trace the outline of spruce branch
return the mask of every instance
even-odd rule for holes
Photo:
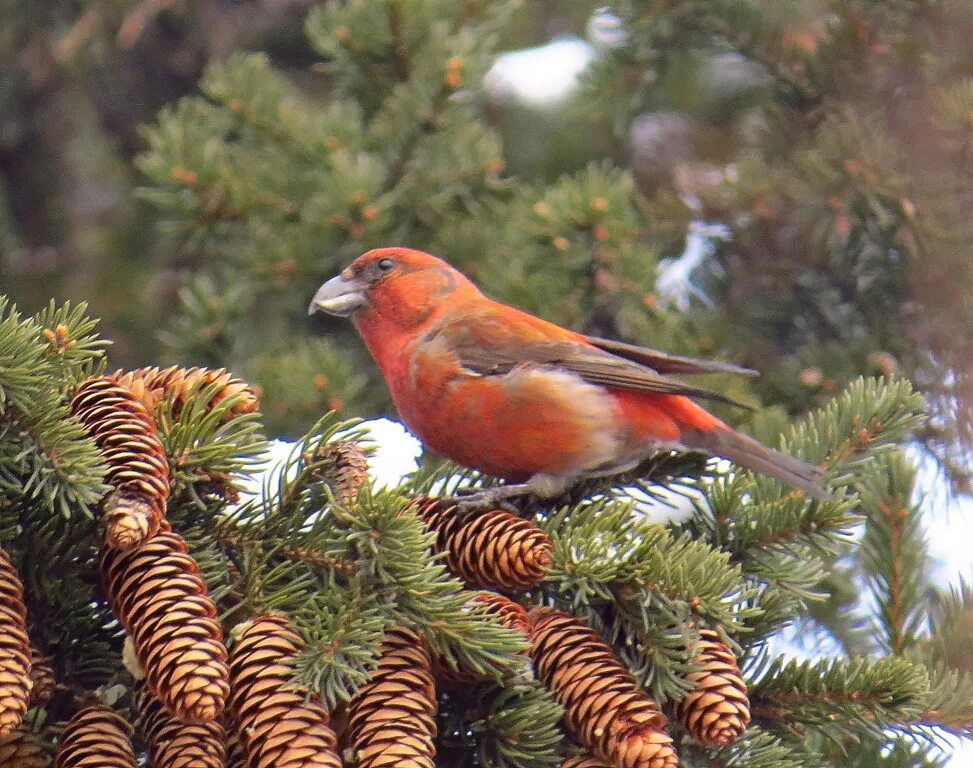
[[[255,607],[280,609],[294,616],[316,638],[301,666],[302,678],[330,701],[346,698],[371,663],[376,633],[394,624],[412,627],[428,641],[434,653],[452,667],[472,670],[480,675],[495,678],[522,665],[523,638],[501,626],[497,617],[468,609],[469,593],[436,562],[430,563],[431,538],[405,498],[392,491],[372,492],[366,485],[352,505],[334,504],[326,471],[332,466],[330,444],[366,436],[353,422],[339,422],[332,414],[322,419],[292,451],[261,498],[244,504],[216,526],[216,537],[230,548],[239,547],[245,577],[254,589]],[[329,621],[314,620],[313,613],[334,613]]]
[[[930,659],[933,664],[944,665],[957,669],[970,669],[970,660],[973,656],[973,638],[969,630],[973,609],[973,583],[963,578],[957,585],[951,586],[948,591],[935,596],[929,609],[929,619],[930,629],[929,636],[922,641],[919,649],[923,657]]]
[[[368,446],[368,432],[360,428],[361,419],[340,420],[333,411],[323,415],[294,446],[272,477],[268,477],[259,497],[234,510],[230,518],[233,524],[243,527],[259,522],[260,528],[270,539],[275,535],[286,535],[308,530],[306,507],[313,503],[320,507],[325,505],[330,498],[327,472],[332,463],[326,447],[337,441],[354,441]]]
[[[32,322],[41,329],[41,336],[49,345],[47,358],[54,364],[64,393],[84,379],[96,374],[103,365],[104,352],[110,345],[110,341],[100,338],[95,331],[98,321],[87,316],[87,304],[83,302],[73,305],[69,302],[59,306],[52,300],[46,308],[32,317]]]
[[[739,626],[752,612],[740,610],[748,595],[740,587],[741,567],[731,562],[727,554],[685,535],[680,535],[650,521],[646,515],[629,502],[598,500],[567,507],[540,522],[554,546],[552,567],[546,578],[551,590],[569,597],[572,608],[590,605],[599,601],[638,602],[648,593],[661,605],[684,605],[693,613],[729,627]]]
[[[765,611],[753,639],[793,621],[808,601],[822,600],[820,586],[825,576],[825,567],[851,539],[854,526],[860,521],[857,498],[847,493],[830,501],[807,498],[804,494],[788,490],[776,481],[737,470],[730,476],[722,476],[707,486],[705,500],[696,500],[694,515],[682,529],[728,552],[762,593],[761,604]],[[844,392],[781,434],[778,440],[780,449],[831,469],[832,485],[855,488],[856,478],[867,474],[879,456],[890,451],[922,420],[921,401],[908,382],[861,378],[849,385]]]
[[[865,578],[877,602],[878,637],[887,652],[900,655],[912,649],[919,640],[927,618],[926,611],[931,590],[925,567],[928,555],[922,530],[921,507],[912,500],[915,481],[915,468],[900,451],[879,457],[877,464],[857,485],[862,510],[867,520],[860,548]]]
[[[304,608],[295,615],[295,622],[308,646],[295,664],[297,679],[319,695],[326,709],[331,712],[343,701],[348,701],[356,689],[365,684],[378,659],[381,642],[392,621],[392,608],[383,602],[380,596],[370,592],[362,578],[352,577],[347,584],[339,585],[333,582],[310,596]]]
[[[67,388],[66,378],[81,377],[83,370],[97,366],[103,346],[90,334],[92,323],[83,316],[84,306],[51,308],[40,315],[42,322],[56,322],[53,329],[41,326],[36,319],[24,319],[5,297],[0,296],[0,494],[11,498],[22,497],[43,503],[52,513],[66,515],[88,512],[106,488],[102,484],[104,466],[93,442],[78,423],[70,418],[64,394]],[[53,343],[43,334],[49,330]],[[77,340],[71,338],[72,333],[79,335]]]
[[[450,764],[458,766],[489,765],[501,768],[554,768],[560,764],[559,747],[564,737],[558,726],[564,711],[549,691],[534,680],[521,678],[501,686],[486,684],[475,686],[471,690],[449,693],[448,700],[454,715],[440,714],[440,730],[443,747],[441,754]]]
[[[358,506],[352,513],[336,508],[332,510],[332,525],[343,537],[360,573],[372,589],[394,601],[397,612],[427,640],[433,653],[455,668],[469,669],[484,677],[496,677],[521,666],[524,641],[518,632],[503,627],[497,617],[468,609],[469,594],[458,580],[448,575],[444,565],[429,560],[432,538],[406,500],[391,492],[370,493],[366,490],[359,498]]]
[[[646,515],[628,502],[599,500],[564,509],[542,522],[554,545],[553,564],[543,588],[572,611],[584,611],[595,626],[604,625],[606,633],[615,640],[618,651],[641,685],[649,687],[653,695],[661,700],[680,698],[687,692],[687,647],[695,633],[691,626],[701,619],[723,627],[730,633],[746,631],[748,624],[758,620],[763,610],[757,602],[758,590],[743,580],[739,564],[733,563],[727,553],[649,521]]]
[[[226,392],[225,383],[219,380],[208,382],[206,376],[200,376],[178,391],[172,389],[159,404],[155,412],[159,435],[169,460],[171,495],[179,502],[190,501],[199,509],[207,509],[209,500],[214,498],[226,502],[235,500],[245,478],[258,466],[267,444],[261,433],[260,415],[251,406],[252,393],[246,390]]]
[[[929,693],[930,683],[928,674],[923,664],[900,657],[823,660],[815,663],[774,659],[763,669],[750,670],[750,678],[758,678],[751,686],[751,701],[754,720],[782,730],[811,728],[827,736],[863,734],[878,737],[890,723],[909,723],[920,713]]]
[[[842,394],[830,401],[826,406],[813,412],[799,424],[782,444],[809,461],[825,462],[835,476],[832,484],[838,485],[851,473],[872,462],[874,457],[880,453],[892,450],[924,421],[924,409],[922,399],[907,379],[860,378],[848,385]]]
[[[691,756],[696,759],[692,764],[704,765],[708,768],[804,768],[809,765],[823,765],[823,757],[806,746],[802,747],[787,743],[778,736],[757,726],[751,725],[740,740],[729,746],[716,750],[705,750],[698,746],[689,742],[683,742],[681,750],[683,757]]]
[[[969,671],[969,660],[972,647],[969,630],[970,617],[973,613],[973,589],[968,582],[962,581],[947,593],[938,596],[928,612],[929,634],[912,647],[912,651],[926,662],[931,681],[929,695],[921,713],[914,722],[915,728],[922,734],[939,740],[944,732],[973,739],[973,676]]]
[[[942,732],[964,738],[973,739],[973,676],[967,671],[952,670],[942,666],[929,666],[930,690],[921,712],[901,730],[914,731],[943,743]]]

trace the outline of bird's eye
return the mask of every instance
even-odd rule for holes
[[[384,258],[377,262],[379,269],[383,271],[387,271],[391,269],[394,265],[394,261],[389,258]]]

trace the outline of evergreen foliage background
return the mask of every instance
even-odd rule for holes
[[[66,415],[72,389],[108,364],[88,312],[102,318],[111,367],[171,363],[227,367],[260,389],[262,417],[216,418],[203,406],[155,413],[174,479],[168,519],[187,540],[227,626],[265,610],[286,610],[310,645],[297,674],[331,708],[366,680],[384,631],[401,623],[416,629],[443,660],[494,679],[442,697],[440,756],[451,765],[557,765],[566,753],[556,703],[522,667],[522,641],[483,614],[467,610],[461,583],[427,555],[431,537],[403,504],[431,489],[483,482],[451,466],[434,466],[396,490],[364,494],[351,510],[334,505],[317,449],[354,426],[343,419],[388,411],[387,394],[358,341],[339,323],[307,329],[306,304],[317,285],[369,247],[400,242],[444,255],[495,297],[573,328],[694,355],[722,357],[760,369],[759,380],[710,382],[758,407],[754,415],[720,412],[764,440],[829,468],[839,501],[807,501],[766,479],[714,473],[695,457],[666,457],[643,471],[642,484],[698,490],[692,517],[660,526],[631,506],[631,483],[581,490],[561,507],[526,508],[554,543],[553,566],[526,602],[557,605],[589,620],[660,703],[684,695],[690,644],[702,621],[736,646],[751,690],[754,724],[736,746],[709,752],[678,736],[686,765],[934,766],[947,734],[971,735],[973,658],[965,634],[973,609],[966,585],[944,595],[930,579],[922,522],[930,507],[915,495],[915,445],[938,461],[956,492],[970,490],[973,283],[968,183],[973,132],[973,8],[961,0],[874,2],[843,0],[570,3],[355,0],[348,2],[6,2],[0,45],[0,289],[23,310],[0,306],[0,537],[27,586],[32,641],[53,658],[62,693],[33,726],[68,715],[77,696],[129,682],[120,664],[121,634],[96,586],[97,514],[104,468],[93,444]],[[503,50],[544,42],[558,30],[590,35],[595,57],[573,98],[533,105],[484,87],[484,77]],[[241,479],[256,468],[263,434],[300,440],[275,492],[229,511],[228,495],[214,492],[213,476]],[[789,660],[781,634],[829,657],[817,664]],[[91,299],[91,308],[47,303],[50,296]],[[703,258],[681,257],[689,236]],[[32,566],[38,551],[51,552],[47,567]]]

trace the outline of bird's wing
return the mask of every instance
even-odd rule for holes
[[[667,374],[691,374],[730,373],[739,375],[754,376],[758,375],[758,371],[724,362],[703,360],[696,358],[674,355],[650,348],[591,336],[584,336],[585,341],[601,350],[649,367],[660,373]]]
[[[592,346],[585,338],[522,313],[510,311],[505,307],[500,310],[486,310],[464,315],[434,327],[427,333],[424,342],[446,347],[464,368],[481,376],[504,375],[519,366],[532,365],[550,367],[574,373],[587,382],[605,387],[665,395],[682,395],[743,405],[722,395],[669,377],[648,366]]]

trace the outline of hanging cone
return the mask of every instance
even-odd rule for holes
[[[31,687],[30,674],[30,647],[26,624],[27,613],[24,601],[24,590],[11,558],[4,550],[0,549],[0,739],[17,730],[29,705]]]
[[[185,541],[175,533],[164,531],[131,552],[122,552],[106,547],[102,548],[101,571],[107,597],[116,616],[131,637],[139,663],[145,672],[147,686],[168,712],[184,722],[202,723],[216,720],[222,713],[229,688],[225,649],[215,607],[207,595],[205,584],[198,575],[198,566],[188,553]]]
[[[148,748],[149,764],[154,768],[224,768],[226,755],[226,735],[222,724],[216,721],[199,724],[186,724],[176,719],[166,712],[144,684],[137,687],[135,709],[138,714],[138,724]]]
[[[141,400],[150,413],[154,413],[157,406],[172,397],[173,409],[178,414],[183,409],[190,398],[201,396],[211,388],[215,389],[206,405],[206,410],[211,410],[228,398],[235,398],[235,404],[229,408],[224,416],[225,420],[257,411],[259,403],[256,391],[249,384],[232,376],[226,369],[186,368],[174,366],[167,368],[142,368],[131,371],[116,371],[110,378],[118,384],[128,388]]]
[[[29,675],[31,683],[29,707],[43,707],[47,705],[53,696],[56,689],[56,680],[49,660],[35,647],[31,644],[30,649],[31,662]]]
[[[120,715],[107,707],[96,706],[81,710],[69,721],[59,740],[54,768],[136,768],[136,760],[131,741],[132,728]]]
[[[480,607],[487,612],[498,616],[502,625],[508,629],[518,631],[526,637],[530,629],[530,621],[526,610],[519,604],[502,595],[489,592],[478,592],[471,598],[470,603]]]
[[[400,628],[391,630],[386,634],[378,664],[371,674],[369,682],[356,692],[349,705],[348,735],[357,768],[434,768],[437,705],[429,651],[417,635],[409,630]]]
[[[71,403],[71,411],[95,441],[108,468],[105,481],[111,488],[102,501],[102,510],[106,526],[105,540],[110,546],[123,550],[131,549],[157,532],[164,518],[169,490],[169,472],[168,463],[151,414],[131,392],[105,376],[85,380],[77,389]]]
[[[746,686],[732,650],[721,641],[717,633],[709,629],[701,629],[691,664],[699,669],[686,676],[695,687],[675,708],[675,716],[694,740],[705,747],[718,748],[729,746],[739,739],[745,731],[750,720],[750,709]]]
[[[246,625],[234,643],[230,661],[232,695],[229,702],[235,736],[242,744],[248,768],[341,768],[342,763],[336,748],[337,739],[329,725],[327,712],[303,689],[292,682],[294,661],[303,649],[303,642],[286,617],[275,614],[259,617]]]
[[[552,546],[546,534],[532,523],[504,511],[497,510],[461,518],[455,506],[437,499],[426,498],[414,502],[417,513],[428,529],[437,533],[433,549],[438,553],[446,553],[446,565],[451,572],[471,585],[485,588],[512,591],[536,587],[543,579],[551,565]]]
[[[566,758],[561,764],[560,768],[615,768],[612,764],[591,756],[581,755]]]
[[[529,631],[529,620],[525,609],[505,596],[490,592],[477,592],[472,594],[467,604],[478,607],[485,612],[497,616],[504,627],[519,632],[526,638]],[[484,676],[478,675],[471,670],[456,670],[434,655],[433,660],[433,671],[436,683],[442,686],[452,686],[465,685],[485,680]]]
[[[0,767],[5,768],[46,768],[51,763],[48,754],[35,738],[25,732],[20,728],[0,740]]]
[[[318,472],[322,478],[330,487],[338,504],[346,508],[354,503],[363,487],[368,481],[368,459],[364,450],[355,441],[340,441],[326,444],[319,449],[314,457],[316,462],[322,462],[321,468]]]
[[[562,612],[548,609],[535,609],[528,614],[532,624],[530,638],[533,646],[531,653],[539,679],[553,692],[557,700],[565,709],[564,722],[573,736],[596,756],[620,768],[673,768],[679,764],[671,739],[664,729],[666,722],[655,701],[637,687],[631,674],[615,657],[611,649],[582,621]]]

